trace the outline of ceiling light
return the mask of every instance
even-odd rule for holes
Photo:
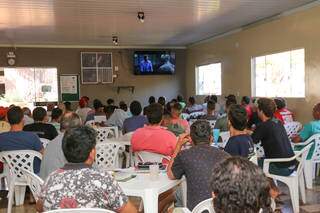
[[[144,12],[138,12],[137,18],[138,18],[141,23],[144,23],[145,16]]]
[[[112,41],[114,45],[118,45],[118,37],[117,36],[113,36],[112,39]]]

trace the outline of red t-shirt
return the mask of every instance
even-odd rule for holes
[[[171,132],[160,126],[145,126],[145,127],[137,129],[133,134],[131,140],[132,150],[133,152],[142,151],[146,151],[161,154],[167,156],[171,156],[173,153],[175,149],[177,142],[177,137]]]
[[[293,122],[293,113],[287,109],[286,108],[282,108],[284,109],[276,110],[275,114],[274,112],[274,117],[281,121],[282,124],[285,124],[289,122]]]

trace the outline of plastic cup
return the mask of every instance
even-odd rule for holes
[[[153,164],[149,166],[150,179],[154,181],[158,179],[159,175],[159,165],[157,164]]]

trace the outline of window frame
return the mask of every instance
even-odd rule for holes
[[[307,89],[306,83],[307,83],[306,63],[306,48],[304,47],[298,47],[293,49],[288,49],[280,50],[272,52],[266,52],[263,54],[251,56],[250,65],[251,63],[251,96],[259,98],[260,97],[267,97],[265,96],[257,96],[256,93],[256,66],[255,59],[259,57],[265,57],[271,55],[300,50],[304,49],[304,95],[303,97],[293,96],[288,97],[286,96],[269,96],[266,98],[272,98],[281,97],[289,99],[291,98],[294,99],[306,99]]]

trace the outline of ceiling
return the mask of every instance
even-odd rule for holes
[[[19,45],[52,45],[105,46],[112,45],[112,36],[118,36],[120,46],[185,46],[222,33],[238,28],[242,26],[312,2],[314,0],[0,0],[0,44]],[[137,14],[140,10],[145,12],[145,23],[140,23],[137,18]]]

